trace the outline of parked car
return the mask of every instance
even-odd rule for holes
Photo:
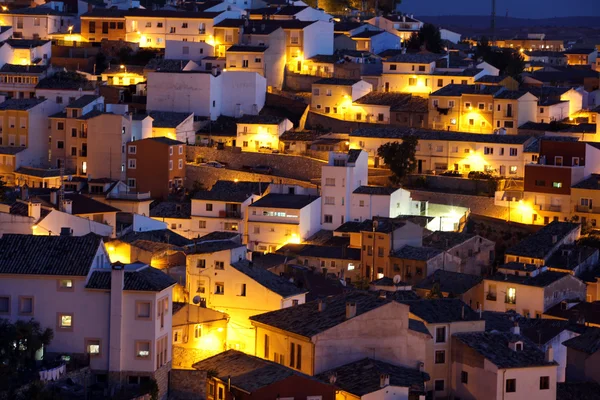
[[[273,170],[273,168],[269,166],[265,165],[257,165],[252,168],[252,171],[256,173],[268,174],[272,174]]]
[[[216,161],[207,161],[209,162],[202,163],[199,165],[206,166],[216,168],[225,168],[225,165]]]

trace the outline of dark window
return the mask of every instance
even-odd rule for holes
[[[418,67],[418,69],[420,72],[424,72],[425,70],[425,66],[422,65]]]
[[[535,186],[545,186],[545,181],[543,180],[535,180]]]
[[[108,22],[103,22],[102,25],[102,33],[104,34],[108,34],[109,24]]]
[[[296,369],[300,370],[301,369],[302,351],[302,347],[299,345],[297,345],[296,365]]]
[[[437,86],[438,87],[443,87],[443,79],[438,79]]]
[[[511,393],[516,392],[516,379],[507,379],[506,382],[506,393]]]
[[[512,121],[504,121],[504,127],[507,128],[513,128],[514,126],[514,122]]]
[[[434,387],[435,391],[444,391],[445,383],[445,381],[443,380],[435,380],[435,382]]]
[[[540,378],[540,390],[548,390],[550,387],[550,381],[549,376],[543,376],[541,377]]]
[[[446,341],[446,328],[444,327],[437,327],[436,330],[436,343],[445,343]]]
[[[110,29],[114,29],[112,30],[116,29],[116,22],[110,22]]]
[[[445,362],[445,352],[444,350],[440,350],[435,352],[435,364],[444,364]]]
[[[462,371],[461,374],[461,383],[466,384],[468,384],[468,372],[464,371]]]
[[[295,345],[294,343],[290,343],[290,367],[294,367],[295,363]]]
[[[206,211],[212,211],[213,209],[213,205],[211,203],[207,203],[206,206]]]
[[[122,22],[117,22],[117,29],[122,30],[124,29],[124,23]]]
[[[393,71],[397,70],[397,65],[395,64],[391,64],[390,66],[390,70],[395,70]]]
[[[88,27],[88,32],[91,33],[95,33],[96,31],[96,25],[95,21],[90,21]]]
[[[265,359],[269,359],[269,337],[266,333],[264,336],[264,357]]]

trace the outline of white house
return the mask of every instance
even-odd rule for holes
[[[377,186],[360,186],[352,192],[351,201],[350,220],[360,222],[377,216],[394,218],[400,215],[410,215],[412,210],[412,199],[409,191],[399,188],[392,188]]]
[[[43,327],[53,328],[54,336],[48,347],[44,349],[47,358],[60,354],[68,354],[76,358],[89,359],[92,373],[107,377],[110,385],[126,383],[139,384],[152,377],[157,381],[160,399],[166,398],[168,374],[171,368],[171,317],[172,291],[175,281],[162,272],[142,263],[127,265],[116,263],[111,266],[108,255],[101,238],[96,235],[64,236],[4,235],[0,240],[0,274],[4,283],[0,296],[0,314],[12,321],[35,319]]]
[[[197,62],[206,57],[214,56],[214,46],[208,43],[195,41],[194,42],[179,40],[167,40],[165,47],[165,60],[191,60]]]
[[[76,22],[76,16],[59,11],[46,7],[35,7],[33,8],[25,8],[14,10],[1,11],[0,16],[0,25],[5,26],[13,26],[13,38],[34,39],[51,39],[50,35],[57,33],[64,33],[68,32],[68,27],[72,25]]]
[[[404,14],[396,14],[398,15],[393,15],[374,17],[366,22],[379,28],[383,29],[400,37],[403,42],[407,41],[413,33],[417,33],[424,23],[415,19],[411,16]]]
[[[305,303],[305,290],[298,288],[287,280],[261,268],[254,267],[251,261],[246,260],[246,246],[229,240],[198,242],[190,247],[186,259],[186,283],[190,296],[190,302],[225,312],[230,318],[227,339],[229,347],[252,354],[255,350],[255,334],[248,318],[255,315]]]
[[[350,37],[356,42],[356,50],[361,51],[365,51],[377,54],[390,49],[399,49],[401,45],[401,40],[398,36],[384,30],[379,31],[371,30],[365,30]]]
[[[193,71],[163,72],[157,71],[148,73],[147,88],[147,109],[157,111],[192,112],[197,116],[203,116],[215,120],[221,115],[237,117],[246,114],[257,115],[264,106],[266,95],[266,79],[255,72],[225,71],[220,73],[208,71]]]
[[[293,128],[293,124],[289,119],[282,117],[264,115],[246,115],[237,120],[237,137],[235,145],[242,148],[242,151],[258,152],[263,151],[269,152],[273,150],[283,150],[283,143],[280,144],[279,137],[285,132]]]
[[[48,65],[51,57],[51,40],[36,40],[14,39],[9,39],[4,41],[2,47],[0,47],[0,66],[7,64],[12,64],[26,66],[32,66],[33,70],[35,65]]]

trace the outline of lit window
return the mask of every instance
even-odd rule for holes
[[[136,357],[141,358],[148,358],[150,355],[150,342],[146,341],[142,341],[144,342],[136,342]]]
[[[88,353],[92,356],[96,356],[100,355],[100,340],[98,339],[88,339],[87,342],[87,349]]]
[[[72,289],[73,287],[73,281],[69,279],[64,279],[59,281],[59,288],[62,289]]]
[[[71,314],[59,314],[59,328],[62,329],[69,329],[73,327],[73,315]]]
[[[347,268],[349,272],[350,271],[351,271],[355,269],[355,267],[353,263],[349,263]]]
[[[515,304],[516,302],[516,289],[514,288],[508,288],[508,290],[506,296],[506,303],[511,304]]]
[[[194,328],[194,338],[198,339],[199,338],[202,336],[202,325],[200,324],[196,324]]]
[[[562,188],[562,182],[553,182],[553,187],[556,188]]]

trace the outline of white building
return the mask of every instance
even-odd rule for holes
[[[368,154],[360,150],[350,150],[347,154],[330,152],[328,164],[322,167],[321,188],[322,203],[321,208],[322,215],[321,220],[323,228],[332,230],[349,220],[351,214],[352,204],[351,198],[353,191],[368,183]]]
[[[311,193],[311,191],[303,188],[293,187],[294,194],[284,193],[275,193],[275,188],[271,186],[270,193],[255,202],[248,207],[248,247],[253,250],[274,252],[278,248],[288,243],[301,243],[321,229],[320,217],[321,213],[321,201],[319,196]]]
[[[13,39],[9,39],[4,41],[2,47],[0,47],[0,66],[7,64],[12,64],[25,66],[44,65],[48,65],[51,57],[51,40],[35,40]]]
[[[165,47],[165,60],[190,60],[198,62],[204,58],[214,56],[214,51],[215,47],[205,42],[200,42],[194,41],[194,42],[179,40],[167,40]]]
[[[110,264],[109,258],[101,238],[95,234],[80,237],[62,236],[4,235],[0,240],[0,273],[3,283],[0,298],[0,313],[11,321],[35,319],[43,328],[50,327],[55,332],[52,341],[44,351],[48,359],[57,354],[65,354],[84,359],[88,357],[93,374],[106,377],[111,385],[142,383],[149,378],[157,379],[160,398],[166,398],[168,374],[171,368],[171,317],[172,291],[175,281],[164,273],[144,264]]]
[[[351,197],[351,207],[349,220],[359,222],[376,217],[389,217],[393,218],[402,215],[410,215],[412,210],[412,199],[409,191],[399,188],[392,188],[376,186],[360,186],[353,191]]]
[[[393,49],[399,49],[401,45],[401,40],[398,36],[384,30],[380,31],[370,30],[365,30],[350,37],[356,42],[356,50],[370,52],[374,54],[378,54],[386,50]]]
[[[50,35],[57,33],[64,33],[68,32],[68,27],[72,25],[76,22],[76,16],[52,9],[48,7],[37,7],[33,8],[25,8],[14,10],[9,10],[0,12],[0,26],[11,26],[13,29],[13,37],[27,39],[51,39]]]
[[[269,152],[275,150],[279,151],[283,149],[283,145],[279,140],[280,136],[285,132],[293,128],[293,124],[289,119],[282,117],[263,115],[247,115],[237,120],[237,138],[234,146],[241,147],[243,151],[258,152],[262,151]]]
[[[148,72],[147,89],[147,109],[157,111],[192,112],[197,116],[210,117],[211,120],[215,120],[221,115],[236,117],[246,114],[257,115],[264,106],[266,95],[266,79],[255,72],[228,71],[220,73],[205,71],[157,72]]]

